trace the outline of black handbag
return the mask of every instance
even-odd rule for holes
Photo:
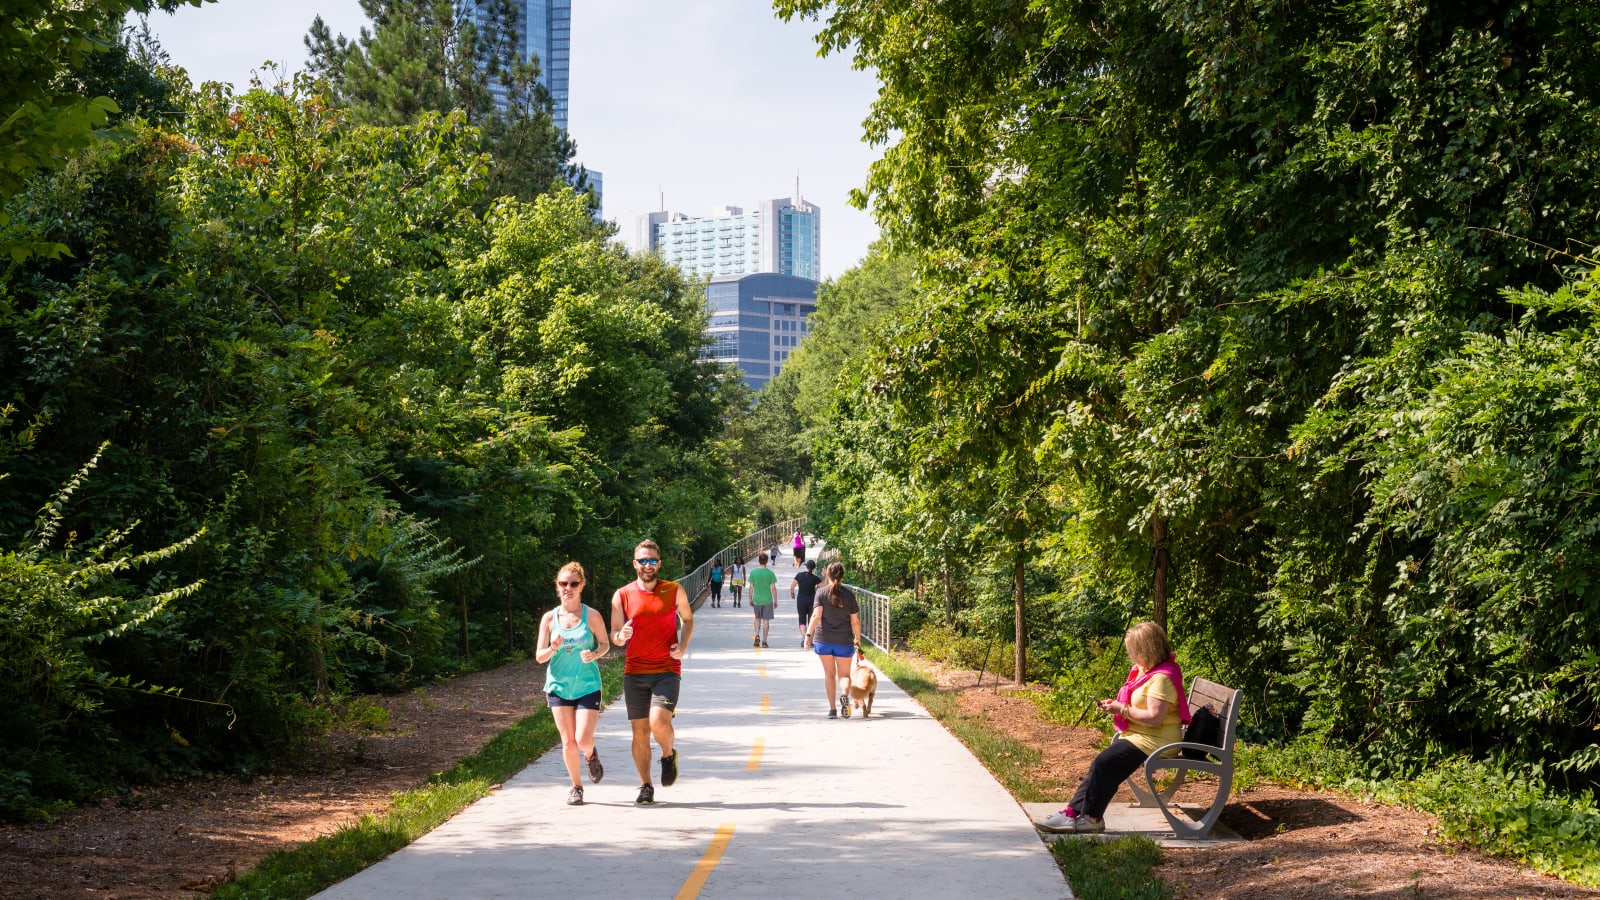
[[[1216,746],[1220,738],[1221,720],[1208,705],[1192,711],[1190,724],[1185,732],[1183,740],[1190,743],[1197,743]],[[1208,756],[1204,751],[1192,748],[1184,748],[1179,752],[1184,759],[1203,760]]]

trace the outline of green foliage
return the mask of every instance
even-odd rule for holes
[[[1050,692],[1037,702],[1045,718],[1056,723],[1099,728],[1110,734],[1110,719],[1096,713],[1094,704],[1099,700],[1115,696],[1126,678],[1130,666],[1119,637],[1114,640],[1102,640],[1085,645],[1083,660],[1076,665],[1062,668],[1056,675]]]
[[[0,547],[26,546],[35,513],[22,498],[49,495],[104,443],[100,476],[79,490],[60,530],[104,539],[127,534],[130,559],[161,551],[199,532],[177,576],[146,569],[125,574],[119,598],[158,597],[204,578],[193,592],[169,595],[162,615],[82,650],[88,670],[127,679],[101,690],[97,739],[61,745],[61,771],[157,779],[206,770],[256,771],[296,753],[346,695],[410,688],[441,676],[527,653],[556,568],[571,558],[585,563],[598,592],[627,578],[627,550],[649,535],[677,562],[702,545],[720,546],[740,518],[720,435],[733,398],[718,372],[700,365],[704,298],[658,260],[627,255],[572,191],[490,203],[481,134],[462,114],[422,114],[411,125],[364,126],[299,77],[237,96],[220,84],[180,93],[182,134],[131,124],[129,140],[97,145],[12,201],[12,234],[71,247],[69,258],[33,258],[0,271],[0,419],[17,430],[0,447],[7,491],[0,493]],[[84,785],[47,777],[21,729],[0,734],[7,811],[81,794]],[[38,729],[60,728],[66,710],[38,710]],[[45,619],[76,627],[64,611],[39,610]],[[129,688],[159,683],[168,694]]]
[[[427,115],[459,111],[483,132],[484,147],[491,157],[489,193],[491,197],[510,195],[527,201],[568,183],[583,184],[583,172],[570,166],[574,145],[554,124],[548,92],[538,83],[539,63],[518,56],[515,36],[534,27],[518,20],[519,4],[504,0],[483,0],[466,9],[454,0],[361,0],[361,7],[373,24],[354,40],[332,35],[319,14],[305,38],[310,72],[327,80],[336,101],[361,123],[388,126],[413,124]]]
[[[94,92],[101,84],[75,77],[90,68],[90,55],[113,47],[124,16],[131,11],[146,12],[157,7],[170,11],[185,4],[199,6],[203,0],[105,0],[93,3],[63,3],[46,0],[16,0],[8,5],[4,27],[0,25],[0,230],[10,222],[10,214],[3,209],[35,173],[60,168],[77,152],[92,144],[95,130],[107,124],[120,109],[114,98]],[[18,263],[35,253],[55,258],[63,251],[59,244],[0,238],[0,247]]]
[[[54,798],[75,799],[97,789],[127,761],[120,753],[94,764],[82,759],[78,747],[97,744],[112,733],[107,698],[121,692],[171,696],[173,691],[136,681],[95,654],[96,644],[115,643],[165,614],[176,601],[194,595],[204,583],[175,584],[156,593],[145,593],[129,582],[127,574],[170,560],[196,542],[200,534],[159,549],[133,554],[124,549],[138,522],[81,544],[76,534],[61,534],[69,501],[85,485],[100,459],[97,453],[45,504],[23,550],[0,552],[0,728],[8,738],[0,747],[0,815],[11,818],[39,816],[42,802]],[[150,585],[172,584],[159,576]]]
[[[881,88],[865,136],[887,147],[857,201],[871,205],[894,251],[919,263],[904,300],[838,376],[801,393],[798,410],[828,410],[828,433],[816,439],[811,515],[847,553],[880,568],[950,573],[971,634],[988,634],[1009,599],[1024,652],[1061,671],[1084,663],[1073,647],[1149,616],[1167,623],[1193,670],[1246,690],[1263,734],[1309,733],[1356,750],[1369,772],[1409,773],[1460,751],[1582,790],[1596,784],[1590,727],[1600,718],[1593,574],[1592,302],[1584,258],[1599,211],[1595,56],[1600,14],[1553,1],[1457,6],[1360,2],[1312,11],[1294,4],[1106,3],[1089,6],[962,0],[933,7],[908,0],[780,0],[780,15],[823,19],[819,44],[879,73]]]

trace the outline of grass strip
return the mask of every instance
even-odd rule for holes
[[[931,674],[907,661],[870,647],[866,652],[871,662],[930,712],[949,731],[968,748],[1019,802],[1043,802],[1050,799],[1049,789],[1028,775],[1043,756],[1035,749],[995,729],[985,717],[964,714],[956,693],[941,690]],[[1051,852],[1061,866],[1075,895],[1082,900],[1164,900],[1170,896],[1170,888],[1151,870],[1161,861],[1160,848],[1147,838],[1132,836],[1114,841],[1084,840],[1057,840],[1051,844]]]
[[[1061,839],[1051,843],[1051,852],[1064,871],[1076,897],[1080,900],[1167,900],[1172,896],[1169,887],[1150,871],[1161,862],[1161,849],[1155,842],[1143,836],[1135,835],[1111,841],[1084,839]]]
[[[559,734],[547,707],[509,727],[450,770],[432,775],[424,786],[397,795],[388,811],[381,816],[367,815],[335,832],[288,850],[277,851],[264,858],[254,869],[219,887],[211,896],[225,900],[302,900],[358,872],[417,839],[482,797],[559,743]],[[602,662],[603,698],[608,701],[618,695],[622,681],[621,660]]]

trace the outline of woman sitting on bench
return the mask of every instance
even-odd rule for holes
[[[1182,678],[1164,628],[1152,622],[1144,622],[1131,627],[1125,634],[1124,647],[1134,665],[1116,698],[1098,701],[1099,709],[1113,715],[1117,736],[1094,760],[1068,806],[1044,819],[1040,826],[1043,830],[1059,833],[1096,833],[1104,831],[1104,813],[1119,787],[1158,747],[1182,740],[1182,726],[1191,721]]]

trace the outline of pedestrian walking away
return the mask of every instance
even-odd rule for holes
[[[806,543],[802,531],[797,529],[793,537],[792,545],[795,564],[797,566],[804,564],[806,560]]]
[[[720,556],[713,559],[710,571],[710,587],[712,604],[713,608],[720,608],[722,604],[722,593],[724,578],[724,571]]]
[[[860,646],[860,622],[857,602],[853,592],[842,584],[843,566],[836,560],[827,566],[823,583],[818,588],[818,595],[806,635],[806,642],[812,646],[822,665],[826,695],[829,703],[828,719],[832,719],[841,714],[848,719],[850,715],[848,691],[851,662]]]
[[[1183,687],[1183,678],[1164,628],[1153,622],[1142,622],[1126,631],[1124,647],[1134,665],[1116,698],[1097,701],[1101,711],[1112,715],[1116,733],[1110,745],[1096,756],[1068,806],[1039,823],[1043,830],[1060,833],[1098,833],[1104,831],[1104,814],[1119,786],[1145,763],[1150,753],[1163,746],[1182,741],[1182,726],[1192,719]]]
[[[808,629],[813,610],[816,588],[823,581],[814,572],[816,564],[812,559],[803,562],[804,570],[798,573],[789,586],[790,597],[795,603],[801,638],[801,646],[805,647],[805,635]]]
[[[678,778],[680,755],[675,743],[673,723],[681,685],[681,661],[687,652],[693,631],[693,612],[687,596],[677,583],[658,578],[662,554],[653,540],[643,540],[636,547],[632,558],[637,579],[613,593],[612,605],[612,640],[625,648],[624,698],[632,733],[632,755],[641,783],[636,805],[654,804],[654,785],[651,778],[651,741],[653,737],[660,750],[661,785],[671,787]]]
[[[580,758],[586,765],[591,782],[599,783],[605,774],[594,741],[602,693],[598,661],[608,653],[610,645],[601,613],[580,602],[586,578],[582,565],[574,561],[562,566],[556,577],[556,590],[560,603],[540,620],[535,661],[546,665],[544,692],[562,742],[563,759],[572,784],[567,803],[580,806],[584,801],[584,790],[580,777]]]
[[[733,607],[738,608],[741,604],[741,597],[747,576],[747,572],[742,555],[736,557],[733,565],[728,571],[730,589],[733,602]]]
[[[774,617],[776,608],[776,573],[768,566],[769,558],[766,553],[758,555],[758,566],[749,573],[748,581],[751,589],[750,595],[753,618],[753,631],[754,647],[767,647],[770,627]]]

